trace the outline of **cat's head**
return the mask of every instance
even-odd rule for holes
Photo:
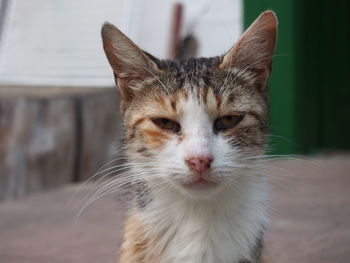
[[[127,136],[127,153],[135,175],[148,183],[152,188],[170,186],[192,196],[206,196],[234,183],[237,177],[244,176],[244,171],[256,156],[263,154],[266,142],[268,110],[267,97],[267,82],[271,72],[272,56],[275,49],[277,26],[276,16],[270,11],[266,11],[250,26],[238,41],[224,56],[177,61],[159,60],[143,51],[115,27],[107,22],[102,29],[103,44],[108,59],[112,67],[117,85],[121,95],[121,104]]]

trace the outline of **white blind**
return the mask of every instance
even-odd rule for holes
[[[90,85],[95,86],[112,85],[113,81],[110,69],[102,49],[100,33],[101,24],[105,21],[110,21],[127,33],[131,31],[130,22],[127,18],[133,10],[130,6],[131,1],[115,0],[100,0],[96,1],[80,0],[12,0],[10,5],[8,19],[1,45],[0,70],[0,83],[30,84],[69,85]]]
[[[170,38],[173,6],[175,2],[181,2],[184,6],[184,33],[197,21],[193,31],[199,42],[199,56],[206,56],[219,55],[228,50],[239,36],[242,28],[242,15],[241,0],[127,0],[4,0],[9,2],[6,18],[5,29],[0,40],[0,84],[52,85],[103,86],[114,84],[110,68],[103,52],[100,31],[101,26],[104,21],[109,21],[117,26],[142,48],[161,58],[166,58],[169,52]]]

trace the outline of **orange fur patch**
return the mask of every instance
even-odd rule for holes
[[[172,97],[170,101],[172,111],[175,112],[176,112],[176,106],[177,104],[176,97]]]
[[[142,129],[141,131],[141,135],[143,136],[145,143],[147,143],[150,147],[151,148],[155,149],[161,147],[166,141],[170,139],[170,137],[166,132],[166,131],[151,129],[147,129]]]
[[[181,94],[184,100],[185,99],[187,102],[189,95],[187,90],[183,90],[181,93]]]
[[[158,105],[157,106],[158,110],[160,108],[165,111],[168,111],[169,109],[167,102],[168,101],[164,98],[158,98],[156,101]]]
[[[120,255],[118,263],[159,263],[160,259],[160,255],[154,255],[150,254],[153,249],[155,243],[157,238],[150,240],[146,235],[145,227],[143,223],[139,219],[138,214],[134,212],[129,215],[126,222],[124,232],[124,238],[122,246],[120,250]]]
[[[266,249],[263,249],[262,252],[261,257],[259,263],[271,263],[273,262],[270,257],[268,253],[267,254]]]
[[[210,117],[214,119],[218,117],[220,114],[218,105],[219,103],[217,96],[214,93],[212,89],[208,89],[206,93],[205,94],[205,100],[207,111]]]

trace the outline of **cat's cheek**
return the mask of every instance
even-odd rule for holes
[[[243,151],[259,149],[265,148],[264,147],[266,143],[266,137],[264,133],[262,133],[258,126],[245,126],[247,127],[242,127],[236,130],[234,133],[225,135],[230,141],[230,143],[232,147],[236,147],[242,150]]]
[[[225,164],[233,162],[236,159],[239,154],[239,149],[235,147],[232,146],[229,139],[224,137],[225,136],[218,135],[214,141],[213,149],[214,161],[212,165],[214,172],[216,167],[221,168],[225,168]]]
[[[143,129],[141,132],[140,136],[142,137],[143,142],[147,147],[148,149],[155,150],[160,150],[172,139],[170,135],[160,130],[148,129]]]

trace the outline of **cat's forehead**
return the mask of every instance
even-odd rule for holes
[[[168,72],[173,72],[177,74],[180,73],[188,74],[199,72],[204,72],[208,70],[211,70],[217,67],[218,67],[222,60],[222,58],[218,56],[219,57],[201,58],[192,58],[184,60],[162,60],[157,63],[159,63],[158,65],[159,69],[164,70]]]
[[[168,65],[167,71],[163,74],[147,79],[142,85],[137,93],[137,107],[152,112],[158,112],[160,115],[171,112],[178,115],[183,113],[191,109],[188,105],[196,105],[202,107],[210,115],[219,115],[230,114],[234,112],[243,112],[252,111],[259,115],[266,111],[266,101],[264,101],[255,86],[254,78],[249,72],[245,72],[238,68],[233,68],[229,70],[224,70],[218,69],[216,58],[211,59],[194,59],[183,61],[173,61],[165,62],[163,66]]]

